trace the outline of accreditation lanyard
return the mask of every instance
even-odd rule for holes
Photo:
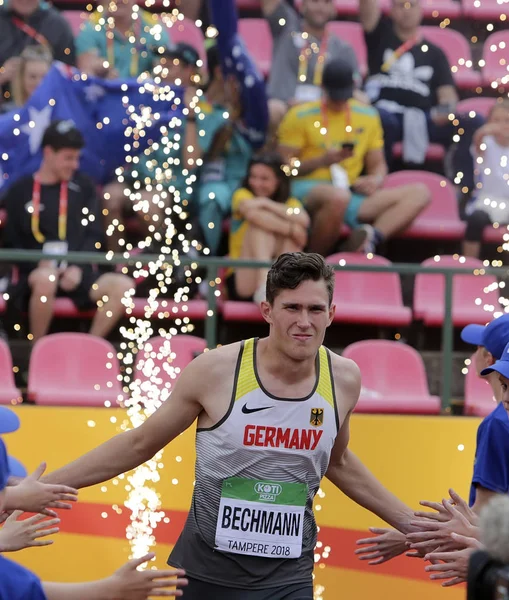
[[[44,243],[47,240],[40,230],[40,211],[41,189],[41,184],[39,179],[35,176],[33,186],[32,199],[33,211],[31,217],[31,229],[35,239],[40,243]],[[67,234],[68,195],[68,181],[62,181],[60,187],[58,226],[58,236],[61,241],[65,241]]]
[[[31,26],[21,19],[17,17],[12,17],[12,23],[20,30],[41,45],[50,49],[50,45],[46,37],[37,31]]]
[[[316,86],[321,86],[325,60],[327,51],[329,36],[326,34],[320,46],[320,50],[317,59],[313,80],[313,84]],[[312,46],[314,45],[307,42],[304,47],[303,47],[299,56],[299,66],[298,83],[305,83],[307,79],[309,57],[313,51]]]
[[[418,43],[420,39],[420,35],[417,35],[412,38],[406,41],[398,47],[386,61],[382,64],[381,71],[387,73],[391,68],[396,61],[406,52],[414,47]]]
[[[139,73],[139,57],[136,44],[140,41],[142,22],[142,16],[139,15],[134,25],[132,34],[135,38],[135,42],[131,47],[130,76],[133,77],[137,77]],[[110,68],[114,68],[115,61],[114,44],[115,27],[114,23],[109,24],[106,33],[107,53],[107,57]],[[129,32],[127,39],[132,35]],[[118,34],[124,37],[119,31]]]
[[[332,148],[333,141],[331,140],[329,128],[329,122],[327,110],[326,102],[327,101],[323,100],[321,106],[321,132],[326,138],[326,148],[328,149]],[[345,117],[345,125],[346,141],[351,143],[352,139],[352,135],[353,131],[351,123],[351,109],[349,104],[347,103],[344,113]]]

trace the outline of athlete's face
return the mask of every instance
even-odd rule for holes
[[[506,411],[509,413],[509,379],[503,376],[504,375],[499,375],[499,379],[502,389],[502,402]]]
[[[326,329],[331,324],[335,311],[335,304],[329,305],[329,299],[325,280],[314,281],[308,280],[303,282],[295,289],[284,289],[276,297],[272,306],[267,302],[262,302],[261,309],[265,319],[271,326],[270,336],[285,354],[294,360],[306,360],[315,356],[324,339]]]

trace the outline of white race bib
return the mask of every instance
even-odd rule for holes
[[[298,84],[296,90],[294,98],[294,103],[298,104],[301,103],[312,102],[317,101],[321,99],[322,92],[320,87],[315,85],[307,84]]]
[[[296,558],[301,557],[304,514],[308,492],[307,485],[302,483],[281,483],[269,481],[238,478],[224,479],[216,530],[216,549],[226,552],[271,558]]]
[[[338,189],[349,190],[350,186],[348,175],[344,168],[338,164],[332,164],[330,168],[331,177],[333,186]]]

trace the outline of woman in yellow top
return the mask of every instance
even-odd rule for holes
[[[307,242],[310,219],[300,202],[290,196],[290,182],[282,167],[282,158],[276,153],[264,153],[253,158],[242,187],[235,192],[232,199],[232,217],[229,242],[229,254],[232,259],[248,259],[260,261],[270,261],[285,252],[293,252],[303,250]],[[266,269],[238,268],[227,273],[226,281],[229,298],[235,300],[253,300],[258,303],[265,299]]]

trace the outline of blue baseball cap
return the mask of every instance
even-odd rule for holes
[[[491,366],[482,370],[481,372],[481,376],[485,376],[493,372],[497,372],[503,376],[509,379],[509,342],[505,347],[502,355],[500,359],[498,360]]]
[[[16,431],[20,426],[20,422],[19,418],[16,413],[9,409],[5,407],[0,406],[0,434],[10,433]]]
[[[493,320],[489,324],[485,326],[474,324],[467,325],[461,332],[461,339],[465,342],[477,346],[483,346],[497,359],[501,358],[504,352],[506,345],[509,341],[509,314],[505,314]]]
[[[9,466],[6,448],[2,439],[0,437],[0,492],[6,487],[10,474]]]

